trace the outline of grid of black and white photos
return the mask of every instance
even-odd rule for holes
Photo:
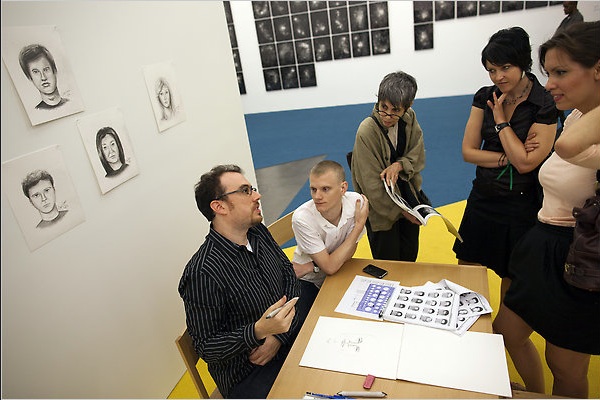
[[[414,34],[414,50],[421,50],[432,49],[434,43],[433,26],[433,22],[458,18],[495,14],[514,11],[518,11],[542,7],[558,5],[562,5],[562,2],[554,1],[442,1],[413,1],[413,8]]]
[[[246,90],[238,45],[233,18],[231,10],[231,6],[229,1],[223,1],[224,6],[229,34],[236,74],[238,83],[239,91],[240,95],[246,94]]]
[[[387,2],[348,1],[253,1],[252,5],[266,90],[269,91],[317,86],[315,63],[319,62],[390,53],[388,10]]]

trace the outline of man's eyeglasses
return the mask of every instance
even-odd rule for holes
[[[232,194],[238,193],[242,193],[248,196],[252,196],[252,193],[257,192],[257,188],[254,187],[249,185],[244,185],[239,188],[239,189],[225,193],[215,198],[215,200],[220,200],[225,197]]]
[[[377,106],[376,109],[375,109],[378,114],[383,117],[386,116],[393,118],[400,119],[402,116],[403,115],[388,113],[382,110],[380,110]]]

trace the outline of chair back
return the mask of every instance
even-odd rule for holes
[[[294,233],[292,227],[292,221],[293,211],[268,225],[268,229],[275,240],[280,247],[285,243],[294,238]]]
[[[181,355],[192,380],[201,398],[205,399],[212,398],[222,398],[217,388],[209,397],[209,395],[196,366],[199,360],[199,357],[195,351],[191,337],[187,329],[175,341]]]

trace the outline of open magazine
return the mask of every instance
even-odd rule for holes
[[[442,218],[449,232],[462,242],[464,241],[457,230],[451,222],[434,208],[432,206],[425,204],[420,204],[412,208],[407,201],[403,199],[401,195],[395,191],[395,185],[390,187],[384,179],[382,181],[387,193],[394,203],[398,205],[403,210],[415,217],[422,225],[426,225],[430,217],[434,216],[438,216]]]

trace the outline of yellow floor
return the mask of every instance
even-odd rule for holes
[[[418,261],[439,263],[456,264],[457,262],[452,249],[454,238],[447,230],[441,218],[431,218],[426,226],[421,228],[420,241],[420,248]],[[168,399],[195,398],[199,397],[187,372],[186,371],[169,396]],[[600,356],[592,356],[588,376],[590,387],[590,398],[600,398]],[[458,228],[467,201],[463,201],[437,208],[437,209]],[[491,315],[495,316],[499,303],[499,293],[500,279],[492,272],[488,271],[488,275],[490,290],[490,303],[494,311]],[[544,352],[544,340],[534,333],[532,337],[544,363],[544,369],[546,380],[546,393],[551,393],[552,383],[552,376],[545,363]],[[361,258],[372,258],[366,235],[359,243],[359,245],[354,257]],[[215,385],[207,371],[204,363],[201,359],[198,365],[209,393],[214,390]],[[514,382],[523,383],[516,371],[507,353],[510,380]],[[284,249],[287,255],[291,257],[294,248]]]

